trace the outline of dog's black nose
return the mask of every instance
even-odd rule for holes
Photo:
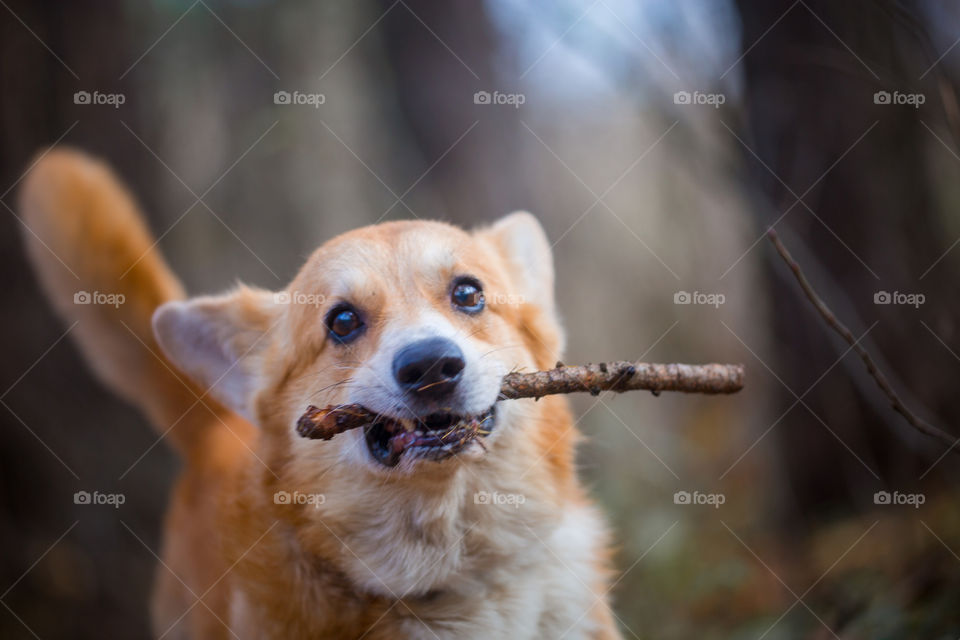
[[[401,389],[416,396],[426,398],[440,398],[452,392],[459,381],[465,365],[463,353],[453,341],[445,338],[436,337],[420,340],[410,344],[398,351],[393,361],[393,374]]]

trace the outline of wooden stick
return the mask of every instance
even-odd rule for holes
[[[565,366],[560,362],[555,369],[530,373],[511,373],[505,376],[501,384],[500,399],[539,398],[548,395],[587,392],[596,395],[603,391],[623,392],[633,390],[648,390],[657,395],[662,391],[676,391],[689,393],[732,394],[744,387],[744,365],[706,364],[702,365],[614,362],[576,366]],[[319,408],[311,404],[297,422],[297,432],[307,438],[328,440],[338,433],[370,424],[379,417],[360,405],[342,405]]]
[[[742,365],[707,364],[703,365],[615,362],[576,366],[563,366],[561,362],[556,369],[531,373],[511,373],[504,377],[500,393],[504,399],[537,398],[547,395],[589,391],[593,396],[607,390],[618,392],[633,390],[651,390],[655,395],[662,391],[675,391],[691,393],[722,394],[735,393],[743,388],[744,369]]]

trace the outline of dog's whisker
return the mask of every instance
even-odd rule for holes
[[[321,394],[322,393],[332,391],[344,385],[347,385],[353,382],[353,378],[348,378],[343,380],[333,383],[322,388],[310,394],[308,397],[312,399]]]
[[[521,348],[525,345],[519,344],[512,344],[510,345],[506,345],[494,348],[484,353],[478,357],[478,361],[479,360],[493,353],[508,349]]]
[[[429,389],[436,386],[447,383],[449,381],[446,379],[442,379],[422,386],[416,389],[417,392],[421,392]]]

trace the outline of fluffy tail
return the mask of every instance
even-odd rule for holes
[[[99,378],[121,397],[142,409],[175,448],[187,455],[213,417],[197,410],[197,398],[203,393],[164,358],[152,334],[151,323],[152,312],[163,302],[184,297],[182,286],[164,261],[132,197],[106,165],[76,150],[53,149],[43,154],[27,174],[19,197],[29,258],[53,307],[72,329],[71,334]],[[214,407],[211,398],[202,401]]]

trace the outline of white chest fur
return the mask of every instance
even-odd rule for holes
[[[523,493],[506,482],[479,484],[474,474],[460,473],[440,490],[391,494],[389,504],[373,510],[363,508],[365,501],[378,502],[382,496],[351,496],[355,518],[344,518],[346,504],[325,503],[321,511],[340,514],[335,523],[329,525],[343,544],[342,566],[352,581],[364,590],[404,602],[390,613],[394,622],[412,637],[488,638],[493,637],[585,637],[591,632],[593,607],[605,607],[597,559],[606,538],[601,520],[591,507],[571,504],[561,508]]]

